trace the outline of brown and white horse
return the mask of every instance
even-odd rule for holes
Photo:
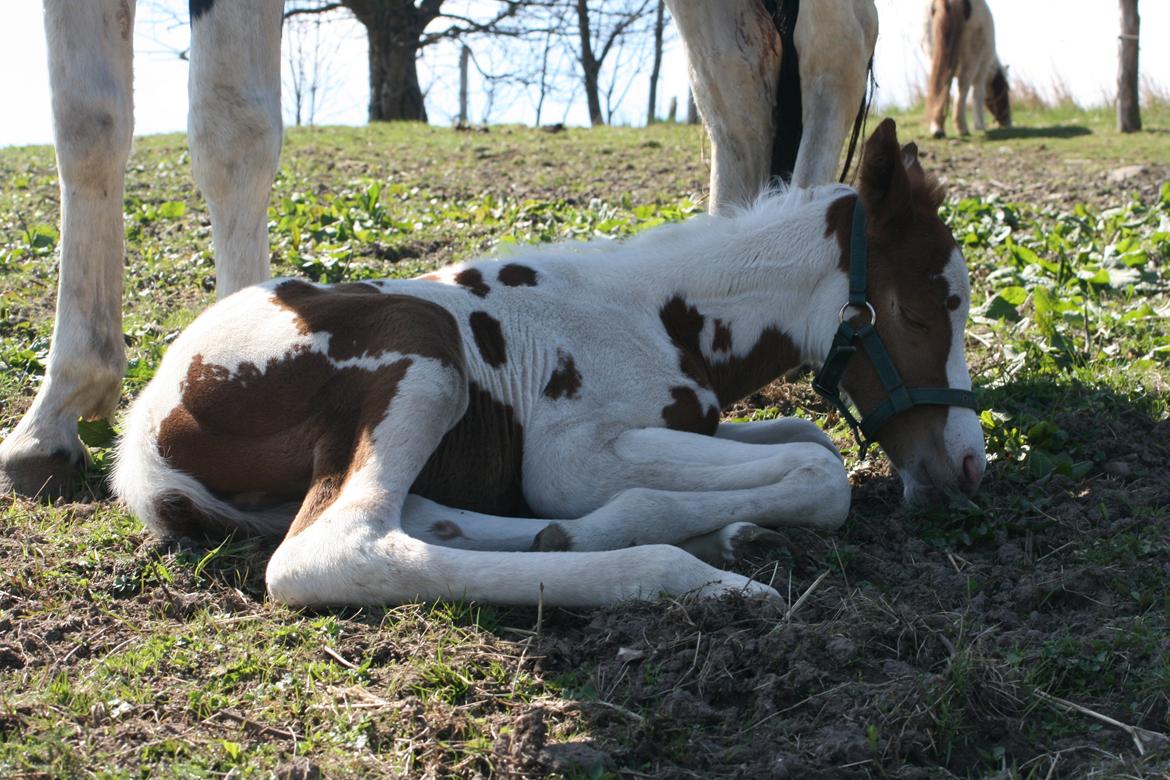
[[[132,44],[135,0],[44,0],[56,142],[62,196],[60,280],[55,324],[45,378],[30,409],[0,446],[0,493],[67,494],[87,455],[77,433],[77,420],[109,417],[118,402],[125,363],[121,317],[123,251],[123,178],[132,135]],[[709,128],[714,148],[710,207],[713,212],[751,203],[772,175],[791,176],[797,186],[832,181],[843,142],[865,93],[866,67],[876,42],[877,18],[872,0],[817,0],[795,16],[797,1],[757,0],[668,0],[690,55],[695,97]],[[281,150],[280,43],[283,0],[190,0],[191,27],[189,140],[194,177],[210,208],[218,293],[220,298],[269,277],[266,204]],[[776,24],[777,13],[789,20],[790,46]]]
[[[900,149],[892,120],[886,120],[867,143],[857,190],[834,184],[762,196],[750,207],[659,228],[626,243],[591,243],[539,248],[515,257],[458,264],[419,279],[322,286],[299,280],[276,280],[241,290],[208,309],[172,344],[152,381],[132,405],[117,453],[114,487],[135,514],[160,536],[223,534],[235,529],[283,537],[266,570],[271,596],[289,604],[366,604],[455,597],[514,604],[594,605],[663,592],[716,594],[736,589],[775,596],[771,588],[709,565],[733,557],[739,544],[773,536],[767,529],[802,526],[833,530],[845,520],[851,490],[837,449],[815,424],[800,419],[720,424],[720,409],[802,363],[823,360],[850,305],[858,247],[868,252],[865,304],[900,381],[899,393],[970,391],[963,344],[970,294],[963,256],[937,213],[941,191],[922,171],[913,144]],[[896,413],[876,434],[901,473],[909,499],[976,490],[987,465],[980,422],[971,409],[927,404]],[[888,401],[878,361],[856,356],[848,360],[841,384],[864,414]],[[868,214],[867,230],[854,228],[857,211]]]
[[[958,91],[955,102],[955,121],[958,132],[963,135],[969,134],[966,113],[967,94],[972,88],[976,131],[985,131],[984,107],[988,108],[1001,127],[1011,127],[1009,87],[1005,69],[1000,63],[996,53],[994,23],[986,0],[931,0],[925,43],[931,62],[931,69],[928,83],[927,110],[931,134],[937,138],[943,137],[952,81],[958,77]]]

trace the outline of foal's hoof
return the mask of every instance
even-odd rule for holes
[[[53,500],[60,497],[68,499],[74,497],[82,483],[81,474],[86,462],[84,451],[72,453],[65,450],[57,450],[47,455],[18,455],[0,459],[0,494],[10,494],[14,492],[20,495],[45,500]]]
[[[936,130],[932,132],[932,137],[937,140],[937,139],[941,139],[945,138],[945,131],[941,130]]]
[[[560,552],[569,551],[571,544],[571,537],[561,524],[553,522],[549,524],[536,535],[530,548],[534,552]]]
[[[749,557],[770,554],[778,550],[787,550],[791,556],[793,551],[786,537],[774,531],[747,522],[730,525],[724,531],[724,562],[731,563]]]

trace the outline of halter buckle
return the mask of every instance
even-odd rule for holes
[[[869,313],[869,325],[876,325],[876,312],[872,305],[868,300],[861,303],[846,302],[841,308],[839,314],[839,323],[846,323],[846,314],[847,310],[852,309],[862,310],[867,309]]]

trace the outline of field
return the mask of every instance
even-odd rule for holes
[[[1170,777],[1170,247],[1170,108],[1147,110],[1147,133],[1122,138],[1106,113],[1024,111],[1016,129],[965,140],[917,138],[928,170],[940,173],[950,188],[944,215],[967,254],[975,293],[967,346],[992,463],[983,490],[968,510],[916,512],[900,506],[900,485],[880,452],[859,463],[845,425],[827,412],[805,381],[773,385],[725,412],[731,418],[805,415],[823,424],[845,451],[855,492],[851,518],[837,534],[790,533],[792,552],[744,562],[742,570],[773,581],[789,602],[663,600],[580,613],[450,604],[307,613],[266,602],[262,577],[269,548],[244,538],[214,546],[160,545],[105,494],[111,426],[87,422],[81,432],[95,455],[82,500],[49,504],[0,497],[0,777],[558,777],[928,778]],[[632,233],[700,211],[708,172],[702,134],[691,126],[541,132],[500,126],[481,133],[413,126],[290,130],[271,207],[272,271],[327,281],[414,275],[441,264],[523,243]],[[138,138],[128,174],[126,332],[130,360],[124,402],[146,383],[170,339],[213,299],[214,275],[205,208],[192,186],[183,138]],[[0,435],[27,409],[43,372],[54,300],[58,200],[51,148],[0,149]],[[899,118],[903,140],[923,134],[918,115]]]

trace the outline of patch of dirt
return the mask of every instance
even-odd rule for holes
[[[560,616],[543,644],[545,672],[587,676],[598,699],[620,708],[587,710],[592,732],[611,762],[654,777],[930,777],[992,773],[1001,765],[1032,768],[1038,776],[1077,776],[1089,770],[1158,777],[1170,764],[1168,745],[1153,742],[1142,759],[1127,732],[1041,699],[1037,687],[1091,699],[1078,703],[1133,726],[1166,734],[1170,720],[1165,687],[1136,702],[1129,691],[1100,687],[1073,675],[1125,676],[1119,666],[1166,663],[1170,653],[1162,612],[1147,644],[1117,641],[1119,636],[1141,633],[1153,610],[1166,608],[1160,584],[1170,577],[1170,485],[1164,475],[1170,460],[1170,438],[1162,437],[1167,423],[1134,417],[1109,420],[1114,435],[1100,438],[1103,459],[1134,464],[1128,481],[1103,474],[1085,482],[1053,477],[1042,491],[1047,500],[1039,520],[1018,528],[990,526],[976,542],[949,553],[924,541],[924,526],[945,522],[899,508],[899,486],[885,461],[854,470],[854,515],[843,534],[788,533],[811,564],[773,583],[789,600],[780,607],[733,598],[716,603],[634,604],[581,616]],[[1014,486],[998,481],[993,469],[982,499],[990,505],[1011,500]],[[1130,562],[1110,548],[1111,542],[1138,534],[1149,542]],[[1058,424],[1087,436],[1104,433],[1097,420],[1064,418]],[[766,580],[772,568],[766,560],[736,568]],[[1077,736],[1054,737],[1041,724],[1056,718]],[[1140,648],[1143,658],[1109,658],[1109,648]],[[761,398],[782,405],[791,388],[772,387]],[[1159,507],[1156,514],[1129,515],[1125,506]],[[1152,601],[1133,598],[1133,588],[1153,588]],[[1093,551],[1111,549],[1099,562]]]

